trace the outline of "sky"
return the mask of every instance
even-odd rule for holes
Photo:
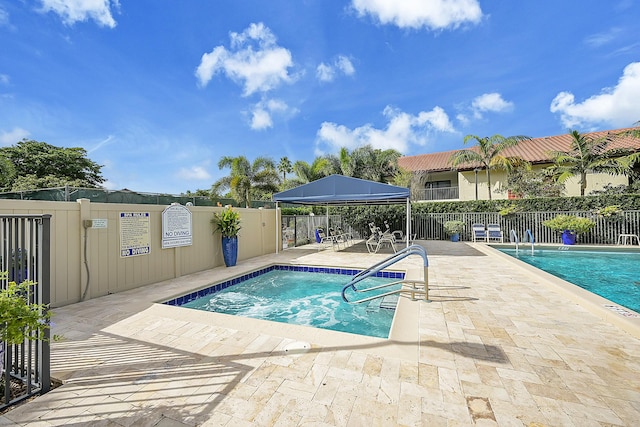
[[[365,145],[412,155],[461,149],[465,135],[524,135],[532,137],[559,135],[574,129],[583,132],[633,126],[640,118],[640,2],[632,0],[217,0],[0,0],[0,146],[10,146],[25,138],[63,147],[82,147],[102,169],[105,188],[175,194],[207,188],[230,171],[217,166],[223,156],[244,156],[252,162],[257,156],[312,162],[315,157]]]

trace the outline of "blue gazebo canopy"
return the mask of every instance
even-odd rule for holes
[[[341,175],[332,175],[273,195],[273,201],[296,204],[315,205],[343,205],[366,204],[395,204],[406,203],[410,196],[410,189]]]

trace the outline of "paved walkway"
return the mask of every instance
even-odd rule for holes
[[[637,426],[640,421],[640,340],[570,300],[547,280],[485,250],[479,243],[423,242],[429,251],[431,303],[401,299],[403,315],[397,318],[391,341],[166,306],[153,303],[276,261],[310,265],[368,266],[385,257],[351,249],[341,252],[298,249],[241,262],[237,267],[216,269],[57,309],[53,333],[64,335],[65,340],[52,345],[52,373],[66,384],[0,417],[0,426],[30,425],[115,426],[396,426]],[[420,259],[409,258],[400,264],[411,276],[421,275]]]

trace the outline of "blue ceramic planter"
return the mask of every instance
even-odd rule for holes
[[[226,267],[235,266],[237,261],[238,247],[238,237],[222,237],[222,251],[224,260]]]
[[[460,239],[460,235],[459,233],[455,233],[451,235],[451,241],[454,242],[458,242]]]
[[[572,233],[572,232],[568,230],[564,230],[566,231],[563,231],[561,237],[562,237],[562,241],[564,245],[575,245],[576,241],[576,233]]]

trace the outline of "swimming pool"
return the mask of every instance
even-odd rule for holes
[[[598,295],[640,314],[640,252],[601,251],[591,250],[570,250],[564,247],[557,249],[535,249],[533,254],[528,250],[521,249],[517,251],[513,249],[500,248],[494,247],[502,252]]]
[[[170,305],[272,321],[295,324],[382,338],[388,338],[398,298],[391,296],[361,304],[349,304],[342,300],[342,287],[361,270],[320,267],[292,266],[276,265],[247,274],[165,302]],[[367,287],[393,282],[404,277],[404,272],[380,272],[378,277],[368,278],[360,287]]]

